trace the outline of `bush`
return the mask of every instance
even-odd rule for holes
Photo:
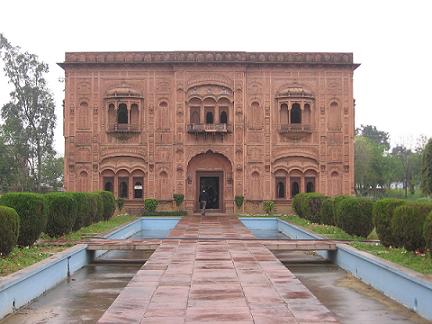
[[[47,217],[44,204],[43,196],[33,193],[5,193],[0,199],[0,204],[15,209],[20,219],[20,228],[18,240],[18,245],[23,246],[31,246],[39,237],[41,233],[46,229]]]
[[[323,200],[327,197],[315,192],[313,193],[305,193],[300,201],[301,206],[300,208],[304,218],[314,223],[319,223],[320,221],[320,212]]]
[[[88,193],[77,192],[75,193],[71,193],[76,202],[77,208],[75,223],[74,222],[73,229],[74,231],[79,230],[81,227],[90,225],[92,222],[92,218],[93,214],[91,197],[90,199]]]
[[[157,210],[156,209],[158,205],[158,201],[155,199],[151,199],[149,198],[144,200],[144,205],[145,211],[149,212],[153,212]]]
[[[426,245],[423,235],[424,225],[425,219],[427,215],[432,209],[432,203],[424,203],[417,202],[413,203],[407,203],[394,209],[393,217],[391,221],[391,228],[394,238],[404,247],[409,251],[414,251],[418,249],[424,249]]]
[[[179,208],[183,202],[184,200],[184,195],[182,194],[173,194],[173,198],[175,202],[177,207]]]
[[[304,217],[304,214],[302,209],[303,203],[303,199],[306,194],[307,193],[297,193],[299,194],[295,195],[292,201],[292,207],[296,213],[299,217]]]
[[[275,205],[274,201],[264,201],[263,204],[263,208],[265,212],[269,215],[272,214],[275,209]]]
[[[336,225],[342,229],[347,233],[351,235],[355,235],[365,237],[371,232],[373,228],[372,215],[373,201],[367,198],[351,197],[340,198],[335,205],[335,217]]]
[[[125,200],[122,198],[118,198],[116,201],[118,210],[121,211],[124,206]]]
[[[237,208],[240,209],[242,206],[244,202],[244,196],[240,195],[236,195],[234,201]]]
[[[99,217],[98,204],[100,204],[101,197],[96,193],[92,193],[86,193],[87,199],[89,200],[90,214],[89,224],[86,224],[86,226],[99,221],[98,218]]]
[[[377,201],[374,205],[372,214],[373,216],[373,222],[379,239],[382,245],[387,246],[385,247],[391,246],[396,247],[400,246],[400,242],[396,240],[392,233],[391,226],[391,222],[393,215],[394,210],[405,203],[403,200],[396,199],[392,198],[387,198]]]
[[[116,205],[115,197],[114,196],[111,192],[107,191],[102,191],[98,193],[101,197],[103,201],[103,219],[105,220],[109,220],[113,215],[115,211]]]
[[[322,203],[320,211],[320,223],[322,224],[335,226],[335,203],[334,198],[330,197],[326,197],[326,198],[322,200]]]
[[[142,214],[142,216],[185,216],[187,215],[187,211],[183,210],[172,211],[172,210],[170,211],[156,211],[152,212],[144,211]]]
[[[9,254],[16,245],[18,240],[19,234],[19,225],[20,219],[16,211],[9,207],[4,206],[0,206],[0,254],[5,256]]]
[[[77,203],[73,196],[73,194],[69,193],[61,193],[58,192],[54,193],[49,193],[44,196],[46,201],[48,217],[46,231],[47,234],[52,237],[57,237],[65,234],[71,232],[76,220],[77,210]]]
[[[424,223],[423,230],[423,237],[425,241],[426,249],[427,247],[432,255],[432,212],[430,212],[426,218]]]

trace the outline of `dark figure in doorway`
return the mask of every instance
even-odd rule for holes
[[[201,193],[200,194],[199,199],[201,211],[202,216],[203,215],[205,215],[205,211],[207,203],[209,198],[207,192],[204,190],[203,189]]]

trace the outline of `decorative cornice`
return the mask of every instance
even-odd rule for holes
[[[355,68],[360,65],[353,63],[353,53],[306,52],[239,52],[199,51],[174,51],[170,52],[69,52],[65,54],[65,63],[58,63],[63,68],[69,65],[92,64],[196,64],[293,64],[297,65],[306,64],[347,65]]]

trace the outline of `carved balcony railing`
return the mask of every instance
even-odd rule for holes
[[[310,124],[283,124],[279,126],[279,132],[282,133],[312,133],[312,128]]]
[[[110,126],[108,132],[113,133],[138,133],[140,132],[139,128],[137,124],[127,124],[117,123]]]
[[[299,139],[304,137],[310,134],[312,134],[312,126],[309,124],[281,124],[283,125],[279,125],[278,130],[281,135],[291,138],[295,139]]]
[[[221,124],[188,124],[187,129],[188,133],[197,134],[224,134],[232,132],[232,125],[223,123]]]

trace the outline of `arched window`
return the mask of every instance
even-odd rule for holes
[[[285,198],[285,178],[279,178],[277,179],[276,192],[276,196],[278,199],[282,199]]]
[[[158,120],[159,118],[158,124],[160,129],[169,129],[169,121],[168,104],[166,101],[162,101],[161,103],[160,101],[158,112]]]
[[[282,104],[281,106],[280,113],[280,124],[283,125],[288,125],[288,106],[286,104]]]
[[[141,181],[135,181],[134,186],[134,197],[135,199],[139,199],[143,197],[143,186]]]
[[[300,191],[299,182],[297,181],[292,181],[291,186],[291,196],[292,198],[296,196]]]
[[[120,104],[117,113],[117,123],[122,124],[128,124],[128,112],[126,104]]]
[[[262,125],[262,111],[260,106],[258,102],[254,101],[251,105],[250,123],[250,127],[255,128],[260,128]]]
[[[213,113],[210,111],[209,110],[206,114],[206,123],[209,124],[213,124],[214,120],[213,122]]]
[[[227,124],[228,120],[227,113],[224,111],[222,111],[220,115],[220,123],[223,124]]]
[[[124,177],[120,178],[119,179],[119,197],[122,198],[128,198],[128,178],[122,178]]]
[[[115,123],[116,123],[116,115],[115,108],[114,104],[109,104],[108,113],[108,124],[110,128],[113,128]]]
[[[315,190],[315,184],[313,180],[312,179],[308,179],[306,182],[306,192],[309,193],[314,192]]]
[[[106,180],[104,186],[104,190],[106,191],[113,192],[113,185],[111,180]]]
[[[290,118],[291,124],[300,124],[301,122],[301,112],[300,105],[296,103],[292,105],[291,113],[290,114]]]
[[[329,191],[332,196],[334,196],[342,194],[342,184],[341,177],[337,171],[333,171],[331,174],[330,181],[329,185],[330,185]]]
[[[200,124],[200,120],[199,107],[198,110],[193,110],[191,111],[191,115],[190,120],[191,124]]]

